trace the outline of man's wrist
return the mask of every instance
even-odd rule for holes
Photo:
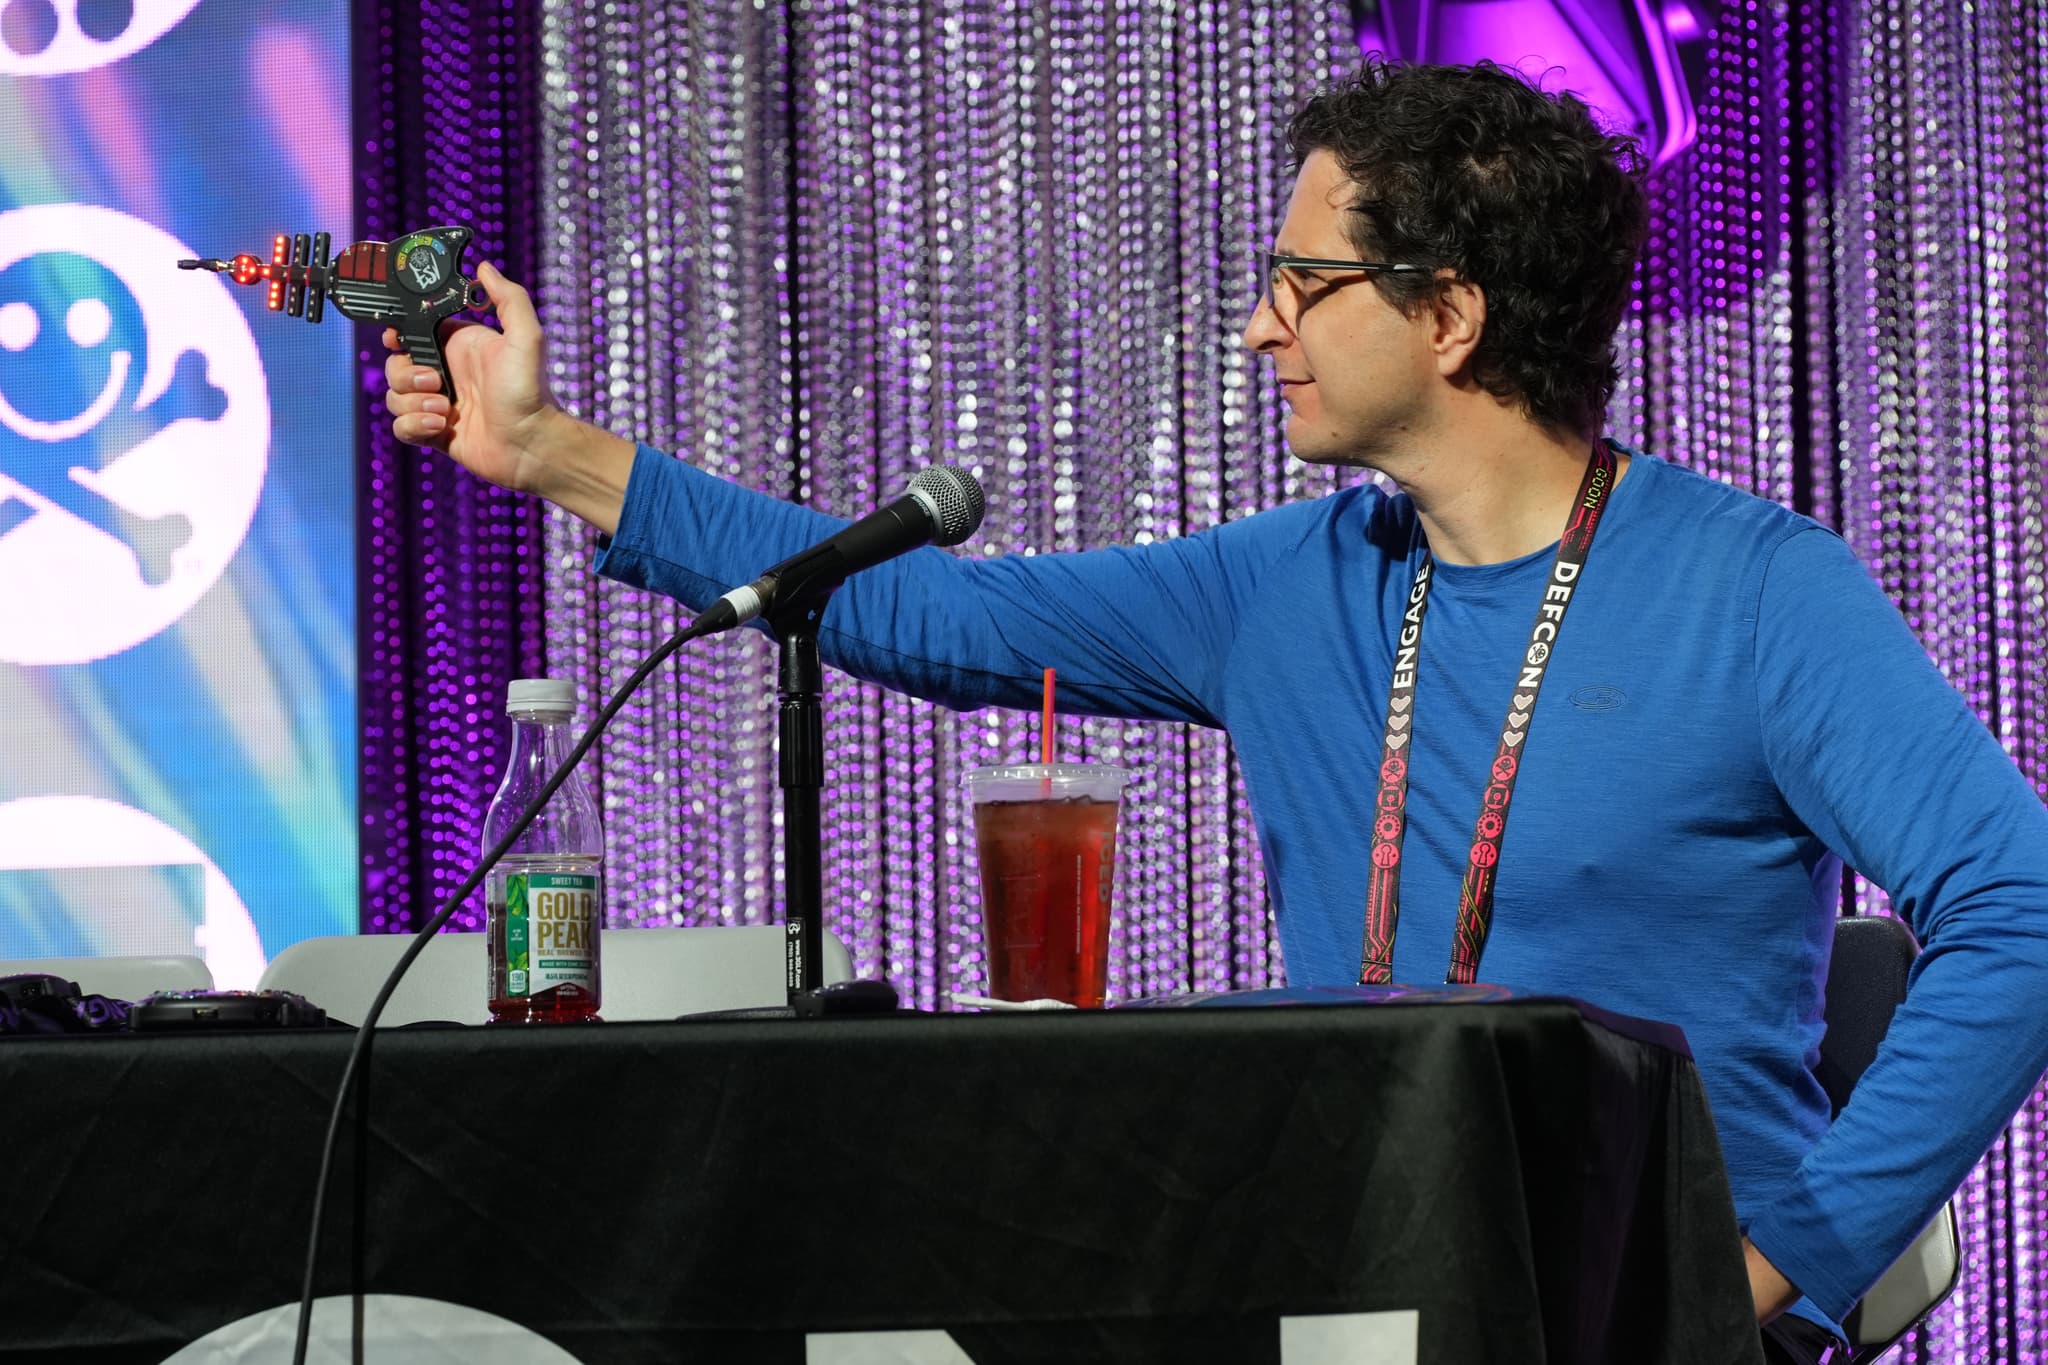
[[[1745,1236],[1742,1243],[1748,1275],[1758,1322],[1765,1323],[1774,1319],[1799,1298],[1800,1292]]]
[[[527,444],[525,454],[532,471],[527,490],[561,507],[607,534],[616,532],[636,450],[635,444],[555,407]]]

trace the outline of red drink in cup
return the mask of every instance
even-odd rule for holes
[[[1033,764],[971,770],[966,779],[974,806],[991,998],[1013,1001],[1056,999],[1084,1007],[1101,1007],[1105,995],[1116,826],[1125,770],[1090,764]]]

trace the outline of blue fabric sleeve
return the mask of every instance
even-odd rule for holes
[[[2032,1091],[2048,1060],[2048,813],[2000,745],[1933,665],[1898,613],[1841,539],[1816,527],[1781,541],[1763,578],[1755,641],[1758,700],[1768,762],[1792,810],[1815,835],[1884,889],[1925,946],[1885,1041],[1850,1102],[1783,1191],[1753,1218],[1748,1234],[1765,1256],[1824,1311],[1839,1321],[1946,1200]]]
[[[962,710],[992,704],[1035,707],[1045,666],[1056,668],[1061,711],[1221,725],[1221,682],[1241,613],[1248,609],[1265,570],[1324,515],[1322,502],[1285,507],[1192,536],[1145,546],[980,559],[927,547],[852,577],[833,598],[820,633],[821,652],[831,664],[864,679]],[[618,531],[601,549],[594,569],[621,582],[660,591],[699,611],[724,591],[835,532],[844,522],[732,484],[643,445],[636,455]]]

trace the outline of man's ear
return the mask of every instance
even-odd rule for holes
[[[1448,377],[1461,373],[1467,368],[1482,338],[1486,321],[1487,303],[1483,288],[1472,282],[1446,274],[1440,276],[1439,287],[1429,306],[1431,311],[1430,343],[1441,373]]]

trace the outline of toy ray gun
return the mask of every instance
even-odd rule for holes
[[[358,241],[329,261],[330,234],[276,235],[269,264],[248,253],[230,259],[179,260],[179,268],[224,273],[241,285],[268,284],[267,308],[319,322],[331,297],[337,310],[354,321],[393,325],[414,362],[435,369],[451,405],[458,399],[437,332],[440,321],[458,312],[483,306],[488,298],[481,286],[462,274],[462,258],[474,235],[467,227],[445,226],[410,233],[396,242]]]

